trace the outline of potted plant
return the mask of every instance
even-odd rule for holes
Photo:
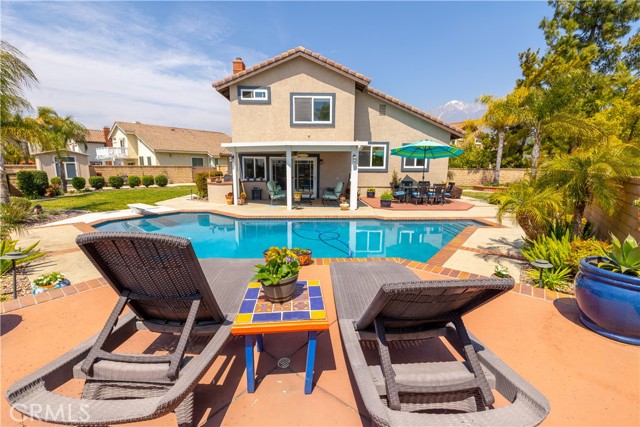
[[[272,247],[268,251],[268,260],[263,264],[257,264],[255,267],[255,275],[252,280],[259,281],[262,285],[265,296],[269,301],[280,303],[290,300],[296,288],[298,275],[301,266],[295,253],[285,247],[282,248]]]
[[[369,187],[367,190],[367,197],[370,198],[374,198],[375,196],[375,187]]]
[[[394,197],[392,193],[388,191],[385,191],[380,197],[380,201],[381,207],[391,207],[391,202],[393,201]]]
[[[298,190],[295,190],[294,193],[294,201],[296,202],[300,202],[302,199],[302,191]]]
[[[507,267],[500,264],[497,264],[494,269],[494,271],[493,276],[501,278],[510,278],[511,276]]]
[[[61,287],[68,286],[70,283],[61,272],[53,272],[46,275],[42,275],[36,278],[33,283],[33,294],[38,294],[52,289],[56,289]]]
[[[344,201],[339,204],[341,210],[349,210],[349,206],[351,205],[345,201]]]
[[[612,244],[610,251],[602,249],[602,256],[593,256],[580,259],[579,271],[576,280],[575,290],[581,321],[585,326],[597,333],[612,339],[626,343],[640,345],[640,249],[635,239],[630,235],[621,243],[615,236],[611,235]]]
[[[233,203],[233,194],[234,193],[230,192],[226,194],[225,198],[228,205],[232,205]]]
[[[238,200],[238,204],[240,205],[244,205],[246,200],[246,194],[245,192],[241,192]]]

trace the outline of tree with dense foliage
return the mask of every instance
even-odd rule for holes
[[[558,212],[562,211],[562,203],[558,193],[554,189],[538,187],[535,182],[530,178],[526,178],[513,184],[506,189],[502,191],[494,193],[491,198],[492,202],[498,204],[497,218],[499,222],[502,222],[503,217],[507,214],[513,215],[513,219],[523,230],[527,238],[531,240],[535,240],[537,236],[546,234],[548,221],[551,218]]]
[[[20,116],[24,111],[30,109],[30,104],[24,95],[24,89],[29,87],[38,81],[34,73],[24,61],[24,55],[17,49],[5,41],[0,41],[0,203],[5,204],[9,203],[9,191],[7,185],[5,165],[5,147],[16,144],[21,140],[26,140],[38,142],[38,138],[33,129],[26,125]]]
[[[67,191],[66,173],[63,160],[68,149],[68,143],[72,140],[79,142],[83,142],[86,140],[87,130],[81,123],[77,122],[70,116],[63,117],[58,115],[51,107],[38,107],[38,116],[34,119],[27,119],[25,120],[39,125],[45,133],[48,142],[48,146],[55,151],[56,161],[60,175],[63,193]]]
[[[582,221],[587,205],[594,203],[611,215],[619,205],[621,195],[623,191],[623,181],[631,176],[640,175],[640,149],[637,145],[625,144],[619,142],[614,138],[592,147],[583,147],[576,150],[572,153],[555,157],[542,165],[541,170],[540,183],[548,188],[557,188],[569,205],[573,213],[572,231],[574,236],[581,235],[583,227]]]

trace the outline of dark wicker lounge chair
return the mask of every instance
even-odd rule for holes
[[[513,287],[512,279],[481,279],[434,281],[421,281],[413,272],[397,263],[384,261],[361,263],[331,263],[331,274],[341,335],[357,386],[374,424],[387,426],[406,425],[478,425],[493,426],[536,425],[544,420],[550,409],[548,401],[537,391],[466,330],[461,317]],[[400,363],[397,356],[413,351],[409,342],[439,337],[443,335],[464,360],[459,362],[453,356],[448,361],[424,362],[443,352],[441,344],[437,354],[416,354],[423,362]],[[366,341],[375,342],[380,360],[367,362],[362,346]],[[512,404],[493,409],[494,397],[492,387]]]
[[[16,410],[35,419],[58,424],[89,425],[104,425],[153,419],[174,411],[180,426],[191,426],[193,419],[193,390],[230,338],[230,328],[240,303],[244,286],[252,276],[250,260],[240,264],[207,259],[203,264],[216,288],[217,301],[188,239],[145,233],[85,233],[77,238],[77,243],[111,286],[120,296],[101,333],[11,386],[6,392],[7,399]],[[173,353],[166,355],[116,353],[112,351],[139,330],[180,335]],[[63,396],[52,391],[74,377],[85,379],[81,398]],[[188,342],[195,336],[208,336],[209,340],[199,355],[185,358]],[[128,305],[130,312],[120,315]]]

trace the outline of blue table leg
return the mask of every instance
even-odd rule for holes
[[[316,344],[316,331],[309,331],[308,334],[308,345],[306,365],[305,380],[305,394],[311,394],[312,388],[312,383],[314,371],[315,358]]]
[[[256,334],[257,342],[257,350],[258,352],[262,352],[264,347],[263,346],[263,336],[262,334],[258,334],[257,336]]]
[[[254,340],[254,335],[245,335],[245,353],[246,365],[247,385],[247,389],[248,393],[254,393],[255,389],[255,383],[254,360],[253,348]]]

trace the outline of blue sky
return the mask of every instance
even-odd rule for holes
[[[452,99],[471,102],[484,93],[501,96],[510,91],[520,74],[517,54],[529,48],[544,48],[544,38],[537,26],[543,17],[553,15],[546,2],[271,2],[20,2],[2,1],[2,38],[22,50],[41,83],[27,95],[34,106],[48,105],[63,115],[70,115],[90,128],[97,129],[120,120],[230,132],[229,102],[212,89],[211,83],[231,73],[231,61],[239,55],[250,66],[296,46],[301,45],[370,77],[372,86],[416,107],[431,112]]]

